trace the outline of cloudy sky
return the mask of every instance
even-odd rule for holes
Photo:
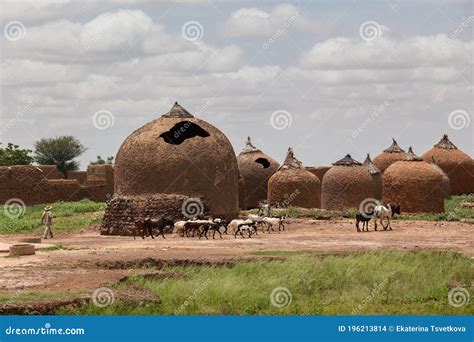
[[[168,111],[176,100],[191,112],[222,130],[239,153],[248,134],[256,145],[281,163],[289,146],[294,147],[296,156],[306,165],[321,165],[333,162],[348,153],[362,162],[368,152],[374,156],[391,143],[391,137],[395,137],[403,148],[413,145],[415,152],[422,154],[447,133],[458,147],[472,155],[474,149],[473,96],[473,8],[470,0],[290,1],[220,1],[198,0],[158,1],[2,1],[1,8],[1,91],[0,142],[14,142],[30,149],[38,138],[69,134],[77,136],[89,149],[81,159],[83,169],[97,154],[105,157],[115,155],[122,141],[135,129]]]

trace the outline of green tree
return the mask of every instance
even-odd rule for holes
[[[75,159],[87,150],[87,148],[81,144],[77,138],[73,136],[60,136],[53,138],[43,138],[35,143],[35,156],[34,158],[37,163],[45,165],[56,165],[57,167],[64,175],[67,179],[67,171],[72,170],[78,170],[79,164]]]
[[[114,157],[111,156],[109,157],[105,160],[99,155],[98,154],[96,161],[91,161],[90,163],[91,165],[95,165],[112,164],[113,163]]]
[[[0,147],[0,166],[21,165],[29,165],[33,162],[33,158],[29,155],[32,151],[28,149],[23,149],[16,145],[12,143],[8,143],[7,147],[3,148]]]

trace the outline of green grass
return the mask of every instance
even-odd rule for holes
[[[115,315],[167,314],[204,315],[321,315],[370,314],[465,315],[474,313],[472,303],[458,309],[448,304],[449,286],[462,286],[470,291],[474,273],[472,260],[458,254],[447,252],[408,252],[386,251],[317,258],[306,255],[293,255],[282,261],[267,261],[241,262],[232,267],[202,267],[192,266],[167,268],[163,270],[183,273],[188,277],[177,279],[147,280],[137,277],[127,283],[121,283],[116,289],[125,289],[129,286],[147,288],[159,295],[162,301],[159,305],[126,306],[118,301],[106,308],[99,308],[91,305],[78,309],[62,309],[60,314]],[[271,292],[278,287],[288,288],[293,300],[286,306],[279,308],[271,304]]]
[[[105,203],[100,203],[87,200],[73,202],[58,202],[53,204],[53,214],[55,217],[53,220],[53,231],[67,231],[95,224],[100,223],[102,216],[102,212],[105,208]],[[44,205],[37,205],[33,206],[27,206],[24,214],[17,218],[11,218],[6,215],[4,207],[0,208],[0,234],[7,234],[27,232],[39,232],[42,230],[41,217],[44,209]]]

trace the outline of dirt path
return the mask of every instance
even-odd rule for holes
[[[0,253],[0,293],[16,293],[20,291],[62,291],[67,292],[95,288],[114,281],[126,275],[145,271],[136,269],[117,269],[116,264],[149,258],[165,260],[192,260],[213,262],[253,257],[253,252],[268,251],[310,250],[316,253],[327,253],[393,249],[404,250],[432,249],[457,251],[474,258],[473,226],[466,223],[453,222],[397,221],[393,223],[394,230],[363,233],[356,233],[353,222],[349,220],[339,221],[327,221],[293,220],[284,233],[261,234],[250,239],[235,238],[229,234],[222,239],[210,240],[191,238],[172,237],[142,240],[141,238],[102,236],[94,228],[80,232],[59,234],[51,241],[68,249],[52,251],[38,251],[36,255],[17,258],[4,257],[5,253]],[[0,242],[12,243],[18,236],[0,236]]]

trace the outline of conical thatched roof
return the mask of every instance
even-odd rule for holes
[[[442,176],[436,168],[428,163],[422,162],[422,159],[416,155],[411,147],[405,154],[403,160],[394,163],[387,168],[383,176],[383,198],[385,203],[399,203],[403,212],[444,212],[444,199],[445,195],[440,186],[442,182]]]
[[[410,145],[408,152],[405,153],[403,157],[403,161],[423,161],[423,159],[415,154],[413,151],[412,147]]]
[[[367,154],[366,158],[363,164],[366,169],[367,169],[370,174],[379,174],[380,172],[380,171],[372,161],[369,154]]]
[[[116,156],[115,171],[115,193],[119,196],[142,196],[158,194],[176,194],[197,197],[203,197],[208,204],[210,213],[215,216],[234,216],[238,210],[238,173],[237,162],[233,148],[226,136],[219,130],[207,122],[196,118],[176,102],[167,113],[136,130],[123,142]]]
[[[393,163],[402,159],[405,151],[401,148],[399,146],[396,140],[392,137],[392,144],[380,154],[374,158],[373,162],[376,166],[382,173]]]
[[[392,143],[387,149],[383,150],[383,152],[390,153],[401,153],[406,152],[401,148],[400,148],[397,142],[393,137],[392,139]]]
[[[365,199],[375,197],[374,193],[372,177],[365,167],[359,162],[355,160],[348,154],[343,158],[333,163],[333,167],[327,171],[323,178],[322,185],[321,200],[322,208],[333,210],[343,210],[347,208],[359,208],[360,203]]]
[[[180,105],[179,106],[178,102],[175,102],[175,104],[173,106],[170,110],[170,111],[162,115],[162,117],[175,118],[191,118],[195,117]]]
[[[430,163],[434,157],[438,165],[446,174],[450,178],[451,193],[456,195],[459,194],[463,194],[474,193],[474,162],[470,156],[459,149],[450,140],[446,134],[445,134],[438,143],[435,144],[432,149],[423,154],[422,157],[425,162]]]
[[[304,169],[302,162],[295,158],[293,150],[291,147],[289,147],[287,153],[284,163],[280,166],[279,170],[302,169]]]
[[[457,149],[457,148],[449,139],[447,134],[444,134],[440,141],[436,144],[435,143],[434,147],[445,149]]]
[[[320,182],[317,176],[305,169],[302,164],[294,155],[293,149],[290,147],[284,162],[277,172],[271,177],[268,183],[268,203],[277,204],[282,207],[294,206],[308,208],[320,208]]]
[[[332,165],[345,166],[350,166],[361,165],[363,164],[353,159],[350,154],[347,154],[345,157],[333,163]]]
[[[273,174],[278,170],[279,166],[278,162],[255,147],[252,143],[249,136],[245,142],[245,146],[237,158],[240,173],[244,183],[241,186],[240,197],[245,196],[245,198],[240,198],[241,205],[245,202],[246,208],[254,208],[258,207],[259,202],[266,200],[268,193],[268,181]]]

